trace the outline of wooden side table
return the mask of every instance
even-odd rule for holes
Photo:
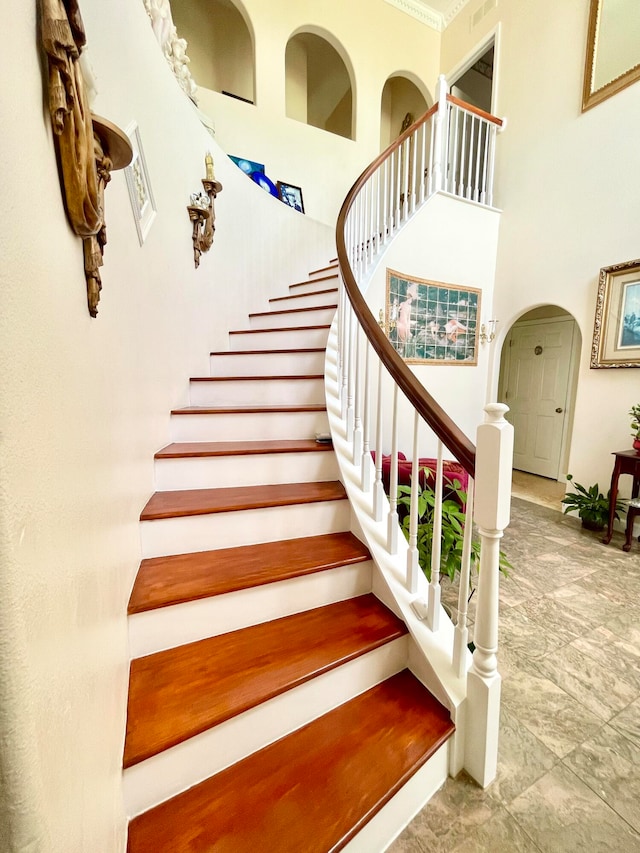
[[[611,541],[615,514],[615,509],[618,493],[618,481],[621,474],[633,475],[632,500],[637,499],[640,491],[640,456],[634,450],[614,451],[615,462],[611,482],[609,502],[609,516],[607,532],[602,541],[606,545]],[[624,551],[630,551],[634,519],[640,512],[640,507],[634,507],[630,506],[628,510]]]

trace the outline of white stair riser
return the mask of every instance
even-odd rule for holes
[[[295,439],[315,438],[316,433],[329,431],[326,411],[240,413],[171,415],[171,435],[173,441],[226,441],[237,440],[242,441],[290,438]]]
[[[142,558],[249,545],[286,539],[299,535],[309,536],[348,531],[350,527],[350,512],[348,500],[338,500],[278,507],[274,507],[145,521],[141,522]]]
[[[334,453],[326,451],[256,454],[208,457],[196,457],[155,460],[155,483],[157,491],[276,484],[296,482],[330,481],[339,479],[339,467]]]
[[[337,274],[338,270],[338,264],[332,262],[328,264],[327,263],[326,267],[309,273],[309,279],[312,280],[325,277],[329,275]]]
[[[324,347],[328,338],[329,328],[322,325],[320,328],[310,328],[286,329],[282,331],[240,332],[229,336],[230,351],[246,351],[280,349],[289,349],[319,347]]]
[[[303,294],[289,294],[287,298],[273,299],[269,299],[269,311],[287,310],[302,308],[307,308],[315,306],[337,305],[338,293],[337,289],[323,288],[317,283],[316,291]]]
[[[315,308],[309,311],[294,311],[290,313],[272,312],[262,314],[254,314],[249,316],[249,324],[251,329],[267,329],[300,327],[306,325],[330,324],[335,314],[335,303],[329,300],[323,304],[331,307]]]
[[[325,354],[323,350],[311,352],[294,351],[289,352],[221,354],[211,356],[210,361],[211,367],[210,371],[212,376],[225,376],[252,375],[256,376],[322,374],[324,370],[324,362]]]
[[[368,593],[371,589],[372,562],[366,562],[338,567],[304,576],[166,607],[129,616],[129,650],[132,658],[140,657],[170,648],[302,612],[312,607],[324,606]]]
[[[125,770],[123,780],[125,807],[129,818],[139,814],[216,773],[369,689],[404,668],[406,664],[408,641],[405,636],[317,677],[164,752]]]
[[[191,381],[189,386],[190,402],[192,406],[204,407],[238,405],[304,405],[325,403],[324,378],[273,379],[266,377],[253,379],[224,379],[213,381]]]
[[[310,278],[308,282],[294,284],[289,286],[289,295],[297,295],[311,293],[320,289],[334,288],[338,286],[339,280],[337,275],[328,278],[324,278],[325,275],[329,275],[331,273],[324,273],[321,279],[320,274],[314,278]]]
[[[445,742],[430,758],[373,817],[352,840],[342,848],[343,853],[383,853],[391,844],[445,782],[448,776],[448,760],[449,742]]]

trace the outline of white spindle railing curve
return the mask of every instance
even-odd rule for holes
[[[444,77],[439,78],[437,103],[369,166],[352,187],[340,212],[336,234],[341,283],[338,309],[329,340],[326,376],[328,409],[334,444],[351,503],[390,595],[400,609],[427,662],[424,670],[436,675],[435,693],[450,707],[458,729],[451,753],[450,770],[454,774],[464,767],[483,787],[490,783],[496,772],[500,682],[496,661],[500,536],[509,519],[513,430],[503,417],[508,408],[498,404],[487,406],[475,447],[409,370],[370,311],[360,290],[389,240],[435,191],[447,192],[478,204],[491,205],[496,132],[503,122],[447,94]],[[460,463],[466,474],[466,518],[455,627],[447,617],[440,604],[440,548],[446,457]],[[419,563],[419,483],[420,433],[428,428],[437,445],[434,479],[432,554],[429,583]],[[407,540],[398,534],[398,421],[400,405],[413,412],[412,473]],[[473,659],[468,650],[468,596],[472,556],[472,518],[480,535],[480,571],[478,575]],[[383,453],[389,453],[388,495],[384,487]],[[390,435],[385,435],[385,411],[392,406]]]

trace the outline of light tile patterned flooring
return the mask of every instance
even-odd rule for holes
[[[623,535],[617,532],[609,546],[602,545],[600,535],[582,530],[578,521],[552,509],[560,498],[551,495],[548,506],[513,497],[511,523],[504,536],[503,548],[515,568],[508,579],[501,578],[499,667],[502,677],[501,737],[497,780],[484,792],[465,775],[449,780],[388,850],[392,853],[566,853],[615,851],[619,853],[640,853],[640,545],[635,538],[630,554],[621,550]]]

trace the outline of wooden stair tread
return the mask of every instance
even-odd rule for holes
[[[212,356],[230,356],[253,355],[258,355],[262,356],[272,354],[295,354],[310,353],[325,352],[326,347],[315,347],[313,348],[296,348],[282,349],[260,350],[225,351],[217,351],[209,353]]]
[[[337,303],[330,304],[315,306],[311,306],[299,308],[275,310],[263,312],[254,312],[249,314],[249,317],[266,317],[280,315],[286,315],[296,313],[303,313],[337,308]]]
[[[257,375],[252,375],[191,377],[190,382],[221,382],[266,381],[283,380],[287,381],[310,380],[319,380],[324,379],[324,374],[305,374],[283,375]]]
[[[214,407],[190,406],[171,410],[171,415],[243,414],[274,413],[317,412],[326,411],[326,404],[320,404],[288,405],[286,404],[259,404],[261,405],[247,404],[245,405],[239,404],[237,405]]]
[[[213,513],[337,500],[346,500],[346,493],[341,483],[337,481],[294,483],[221,488],[209,488],[186,490],[174,490],[157,492],[151,497],[140,516],[141,521],[209,514]]]
[[[454,728],[448,713],[406,669],[405,670],[284,738],[131,821],[129,829],[128,853],[206,853],[249,853],[269,849],[284,853],[323,853],[340,850],[452,734]]]
[[[235,330],[229,331],[228,335],[251,334],[258,334],[280,332],[307,331],[318,329],[329,329],[331,324],[316,324],[314,325],[298,326],[274,328],[258,329]]]
[[[323,294],[334,293],[338,293],[338,288],[328,288],[315,291],[309,291],[299,295],[293,294],[269,299],[269,303],[275,303],[295,299],[300,299],[301,297],[316,296]]]
[[[251,588],[269,583],[281,581],[338,567],[367,561],[371,557],[365,545],[349,532],[343,532],[232,548],[145,559],[141,563],[128,606],[128,613],[133,614],[171,605]]]
[[[359,597],[170,649],[133,660],[131,664],[124,766],[128,767],[173,746],[317,676],[405,634],[407,626],[371,594]]]
[[[155,455],[155,459],[212,457],[223,456],[250,455],[257,455],[278,453],[321,452],[333,451],[333,445],[329,442],[318,442],[313,439],[283,440],[226,441],[216,442],[174,442],[159,450]]]
[[[331,270],[338,270],[337,258],[335,263],[331,263],[327,266],[310,272],[308,276],[312,276],[322,272],[327,272]]]
[[[316,277],[316,278],[294,283],[294,284],[289,285],[289,288],[298,287],[316,283],[322,281],[338,278],[338,274],[336,271],[335,273],[328,275]]]

